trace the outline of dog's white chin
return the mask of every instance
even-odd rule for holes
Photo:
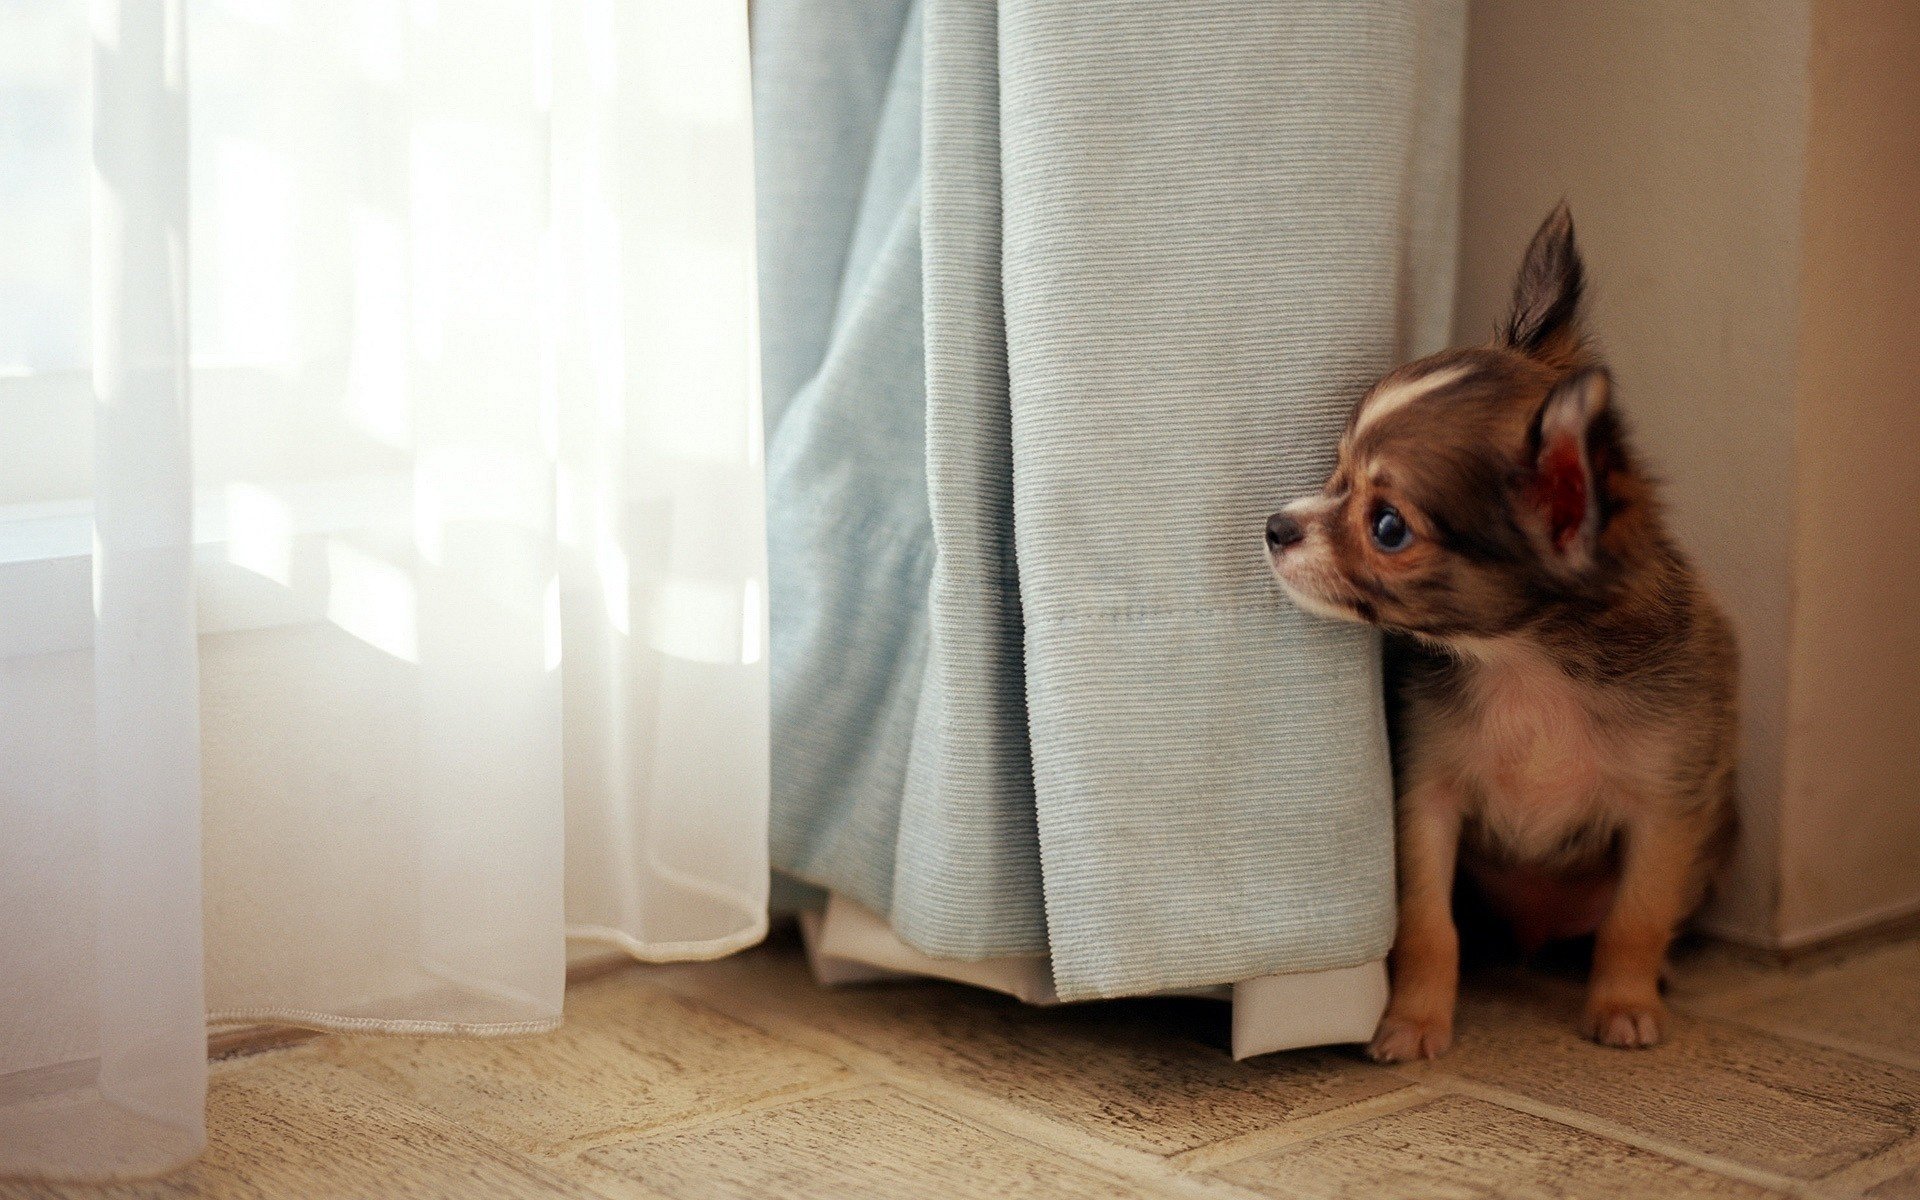
[[[1291,600],[1301,609],[1316,616],[1348,623],[1366,624],[1363,618],[1349,608],[1325,600],[1311,594],[1302,592],[1290,587],[1283,588]]]
[[[1305,589],[1295,583],[1275,564],[1273,572],[1283,591],[1296,606],[1311,614],[1329,619],[1352,623],[1367,623],[1349,607]]]

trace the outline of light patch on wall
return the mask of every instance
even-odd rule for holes
[[[754,384],[741,347],[749,342],[751,309],[744,291],[728,284],[748,277],[742,247],[697,241],[668,240],[647,249],[652,287],[632,299],[634,326],[650,331],[646,340],[634,348],[630,367],[635,383],[628,400],[639,441],[660,457],[707,463],[738,463],[757,452],[748,428],[751,413],[737,398]]]
[[[430,122],[422,122],[413,144],[410,168],[408,241],[411,284],[410,309],[413,351],[424,361],[438,362],[444,352],[451,228],[453,221],[453,202],[448,190],[451,175],[429,133]]]
[[[537,256],[539,316],[539,368],[538,419],[542,446],[549,461],[557,461],[559,453],[560,369],[561,346],[566,322],[563,264],[560,239],[556,230],[550,227],[541,232]]]
[[[117,4],[94,3],[89,5],[89,17],[91,37],[98,52],[109,55],[117,54],[120,48],[120,10]]]
[[[744,41],[736,41],[739,32],[732,21],[717,19],[709,6],[674,0],[654,0],[646,5],[643,19],[650,34],[636,47],[650,111],[665,117],[700,123],[728,124],[747,120],[748,89],[745,85]]]
[[[327,617],[331,623],[373,647],[409,663],[418,663],[417,588],[409,573],[346,542],[333,538],[326,547],[329,573]]]
[[[571,549],[580,546],[579,513],[579,502],[576,494],[577,484],[572,473],[563,461],[554,464],[554,512],[553,535],[557,545]]]
[[[117,360],[122,331],[121,322],[115,319],[113,305],[94,302],[91,306],[91,339],[96,372],[97,403],[103,406],[112,403],[113,398],[100,388],[97,363]],[[94,236],[98,237],[101,230],[122,228],[122,202],[113,183],[103,176],[97,160],[91,169],[90,206]],[[102,263],[97,254],[93,264],[97,273]],[[102,288],[102,281],[96,280],[94,287]],[[96,15],[103,6],[95,5]]]
[[[742,627],[740,663],[748,665],[759,663],[763,653],[763,629],[765,618],[763,613],[761,583],[756,579],[749,579],[744,585],[742,607]]]
[[[292,9],[292,0],[225,0],[220,6],[226,14],[241,21],[264,27],[283,28],[288,24]]]
[[[404,76],[405,53],[404,13],[391,0],[359,0],[356,27],[359,57],[362,70],[369,81],[383,86],[394,87],[400,84]]]
[[[395,219],[367,208],[356,213],[353,221],[354,321],[347,385],[346,414],[351,424],[382,444],[403,450],[411,444],[411,417],[408,389],[407,352],[407,286],[404,235]]]
[[[289,506],[278,497],[254,485],[236,482],[224,488],[227,560],[233,564],[285,587],[292,587],[294,519]]]
[[[696,662],[734,664],[742,661],[743,595],[735,585],[716,581],[679,578],[665,580],[656,594],[652,614],[650,643],[657,649],[670,657]]]
[[[616,218],[599,193],[602,182],[596,169],[587,171],[584,185],[589,197],[584,201],[581,272],[583,293],[581,302],[588,321],[588,353],[594,384],[599,428],[614,436],[626,428],[627,388],[627,366],[624,295],[621,284],[623,267],[620,233]]]
[[[552,110],[554,45],[552,0],[534,0],[531,9],[530,52],[532,72],[532,91],[534,108],[541,113],[548,113]]]
[[[557,576],[548,580],[543,599],[544,667],[549,672],[559,669],[563,660],[563,633],[559,582]]]
[[[582,0],[582,15],[587,53],[587,78],[589,85],[597,94],[611,96],[616,83],[616,65],[618,58],[618,43],[614,12],[614,0]]]
[[[551,530],[552,472],[550,463],[494,447],[454,446],[419,452],[414,479],[414,535],[416,546],[428,562],[445,564],[445,530],[457,523],[483,524],[501,529],[518,528],[543,537]]]
[[[595,569],[600,581],[605,616],[608,624],[623,636],[631,636],[631,570],[625,551],[614,538],[610,530],[602,529],[595,556]]]
[[[291,260],[294,225],[294,186],[284,157],[262,145],[236,138],[221,143],[214,161],[214,226],[215,295],[209,298],[215,319],[211,344],[194,356],[200,364],[290,368],[297,357],[293,289],[297,276]]]
[[[750,325],[749,351],[745,359],[749,364],[747,386],[748,400],[745,411],[744,448],[746,464],[756,472],[764,468],[764,425],[761,380],[757,365],[761,360],[756,328]],[[757,322],[757,316],[749,320]]]

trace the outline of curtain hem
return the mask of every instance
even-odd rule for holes
[[[723,937],[696,941],[653,943],[644,942],[619,929],[601,926],[568,925],[565,936],[570,940],[601,942],[614,947],[636,961],[650,963],[692,962],[719,959],[748,948],[764,940],[769,930],[768,918],[763,910],[757,920],[740,932]]]
[[[472,1022],[417,1020],[397,1020],[343,1016],[310,1010],[263,1008],[230,1010],[207,1014],[208,1029],[256,1025],[280,1025],[336,1033],[416,1036],[509,1037],[551,1032],[561,1026],[562,1016],[514,1022]]]
[[[1233,1005],[1231,1052],[1235,1060],[1312,1046],[1358,1043],[1370,1038],[1387,1004],[1388,982],[1384,958],[1373,958],[1353,965],[1258,976],[1232,983],[1154,992],[1158,996],[1187,996],[1225,1000]],[[820,986],[836,986],[936,978],[1002,992],[1031,1005],[1050,1006],[1065,1003],[1054,988],[1049,960],[1044,956],[1014,956],[968,961],[943,960],[916,950],[894,932],[884,918],[835,893],[823,911],[804,911],[798,915],[810,968]]]
[[[482,1038],[524,1036],[554,1031],[562,1025],[562,1016],[511,1022],[465,1022],[352,1017],[312,1010],[268,1007],[211,1011],[205,1021],[210,1030],[269,1025],[309,1029],[321,1032],[402,1036],[458,1036]],[[769,930],[768,920],[763,916],[746,929],[726,937],[685,942],[645,943],[620,930],[601,926],[567,926],[566,937],[570,940],[595,942],[612,947],[633,961],[655,963],[710,961],[731,955],[761,942]]]

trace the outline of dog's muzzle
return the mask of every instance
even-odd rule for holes
[[[1269,517],[1266,525],[1265,540],[1270,551],[1281,552],[1305,539],[1306,531],[1297,520],[1280,511]]]

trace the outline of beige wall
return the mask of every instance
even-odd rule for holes
[[[1920,531],[1906,528],[1920,523],[1920,5],[1882,0],[1816,0],[1813,14],[1801,290],[1794,602],[1790,656],[1790,725],[1782,818],[1783,867],[1777,930],[1787,946],[1809,942],[1920,907]]]
[[[1779,860],[1793,528],[1796,303],[1805,127],[1808,5],[1780,0],[1730,5],[1712,0],[1474,0],[1469,19],[1458,328],[1462,340],[1484,338],[1503,307],[1526,238],[1558,197],[1569,199],[1593,280],[1592,320],[1619,380],[1621,400],[1653,465],[1666,479],[1675,530],[1733,613],[1745,650],[1742,774],[1744,832],[1739,861],[1708,922],[1719,931],[1754,943],[1773,942]]]

